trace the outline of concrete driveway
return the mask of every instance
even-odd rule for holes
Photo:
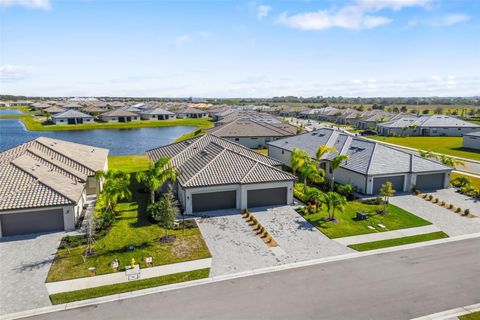
[[[328,238],[297,214],[291,206],[283,206],[274,208],[259,208],[251,212],[280,245],[274,249],[268,247],[255,233],[238,212],[238,210],[211,213],[211,217],[199,219],[198,224],[212,255],[212,269],[211,274],[214,276],[239,272],[274,266],[294,262],[308,260],[353,252],[352,250]]]
[[[61,238],[65,236],[64,232],[41,234],[23,236],[7,237],[0,239],[0,255],[1,259],[0,268],[0,314],[4,314],[37,308],[51,305],[45,284],[45,281],[56,251],[60,242]]]

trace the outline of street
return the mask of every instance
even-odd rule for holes
[[[480,302],[480,238],[472,239],[334,262],[241,278],[161,293],[38,316],[31,319],[90,319],[282,319],[408,319]]]

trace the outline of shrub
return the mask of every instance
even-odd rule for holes
[[[348,184],[344,184],[346,185],[338,185],[337,188],[337,192],[342,195],[346,197],[348,199],[350,199],[352,195],[353,191],[353,189],[352,185]]]
[[[430,202],[433,198],[433,195],[428,195],[428,199]]]
[[[445,204],[445,201],[442,201],[441,204],[441,206],[445,206],[446,202]]]
[[[449,204],[448,208],[451,209],[455,208],[454,207],[453,204]]]
[[[380,196],[377,196],[375,199],[375,205],[379,205],[382,204],[382,200]]]
[[[422,197],[424,199],[426,199],[428,195],[427,194],[423,194]]]
[[[469,215],[470,213],[470,209],[465,209],[464,214],[465,215]]]
[[[420,189],[419,189],[415,186],[413,186],[411,190],[411,192],[418,196],[421,192]]]
[[[438,203],[439,201],[439,199],[438,198],[434,198],[433,203]]]
[[[458,213],[462,212],[461,211],[461,208],[457,208],[456,211]]]

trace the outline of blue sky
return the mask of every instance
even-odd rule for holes
[[[461,96],[480,95],[480,1],[392,0],[305,1],[270,1],[248,2],[233,1],[55,0],[0,0],[0,92],[6,94],[78,96],[235,97],[268,97],[282,95],[315,96]]]

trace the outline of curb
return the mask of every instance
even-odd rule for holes
[[[412,319],[410,320],[444,320],[452,318],[471,313],[480,311],[480,303],[476,304],[448,310],[433,314]]]
[[[351,259],[400,251],[424,247],[434,246],[440,244],[454,242],[476,238],[480,238],[480,233],[473,233],[459,236],[405,245],[362,252],[357,252],[305,261],[297,262],[276,266],[263,268],[225,275],[215,276],[209,278],[196,280],[129,292],[63,304],[50,306],[2,315],[0,315],[0,320],[9,320],[30,317],[38,315],[67,310],[126,299],[140,297],[146,295],[202,285],[212,283],[223,281],[232,280],[245,277],[286,270]],[[418,318],[424,320],[430,320],[436,318]]]

